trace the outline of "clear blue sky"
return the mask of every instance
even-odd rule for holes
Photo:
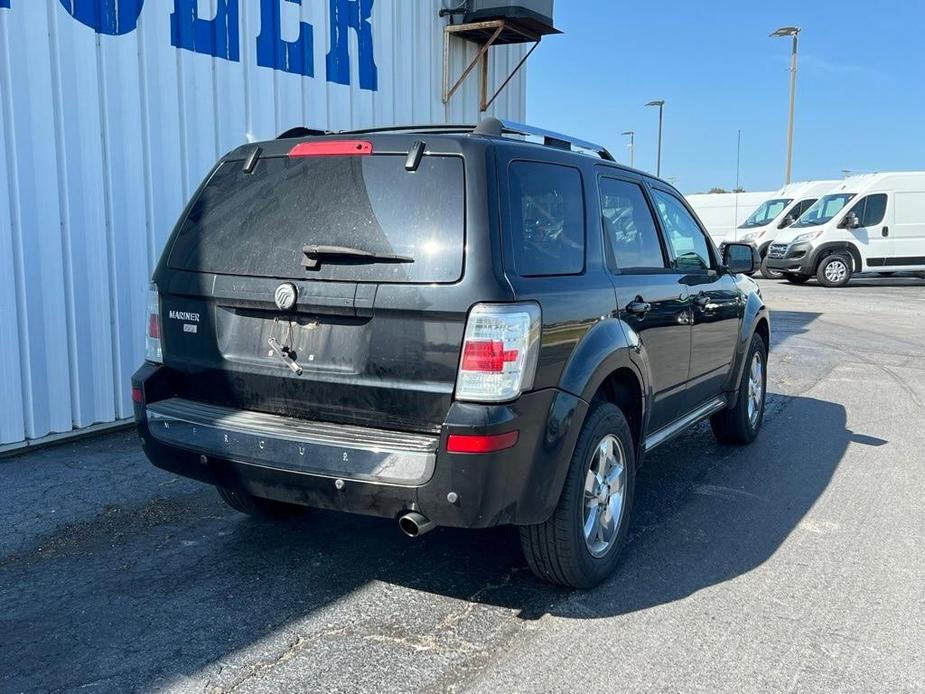
[[[841,170],[925,170],[925,0],[777,0],[630,2],[619,0],[558,0],[555,20],[565,34],[546,38],[529,61],[527,117],[531,123],[608,145],[621,162],[629,155],[620,131],[636,130],[636,167],[654,171],[657,133],[657,109],[642,106],[652,99],[666,99],[662,170],[685,193],[704,191],[715,185],[731,189],[735,183],[737,129],[742,131],[741,185],[752,191],[776,189],[783,181],[785,165],[790,39],[770,39],[768,34],[781,25],[801,25],[793,180],[841,178]]]

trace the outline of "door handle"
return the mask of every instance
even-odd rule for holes
[[[642,317],[651,310],[651,305],[649,302],[645,302],[641,297],[637,297],[636,299],[627,305],[626,310],[630,313],[637,316]]]
[[[884,237],[888,237],[889,235],[889,227],[885,225],[882,229],[882,236]]]

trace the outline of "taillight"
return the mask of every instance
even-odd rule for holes
[[[502,434],[492,435],[474,435],[450,434],[447,441],[447,451],[452,453],[469,454],[479,454],[495,452],[508,449],[516,445],[519,437],[519,431],[515,431]]]
[[[156,286],[151,285],[148,293],[147,306],[147,325],[145,343],[145,360],[151,362],[158,363],[162,363],[161,330],[161,324],[159,308],[159,296]]]
[[[467,321],[456,387],[456,399],[461,400],[483,402],[500,402],[515,399],[523,392],[532,388],[536,368],[541,327],[541,315],[539,306],[532,303],[517,304],[477,304],[471,311]]]

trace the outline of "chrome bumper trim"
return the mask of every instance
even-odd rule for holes
[[[162,443],[220,458],[287,471],[386,484],[419,485],[428,481],[432,475],[439,441],[438,437],[303,420],[258,412],[238,410],[176,398],[149,404],[146,409],[149,430],[153,438]]]

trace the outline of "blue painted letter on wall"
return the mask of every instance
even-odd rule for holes
[[[173,46],[233,61],[240,61],[240,49],[238,0],[217,0],[215,19],[205,20],[198,17],[197,0],[174,0],[174,11],[171,15],[171,42]]]
[[[68,13],[83,24],[94,29],[97,33],[111,35],[122,35],[134,31],[145,0],[59,0],[61,4]]]
[[[370,20],[374,0],[330,0],[331,20],[330,33],[331,49],[326,58],[327,81],[346,85],[350,85],[350,63],[348,33],[350,29],[356,30],[358,39],[358,56],[360,89],[378,90],[377,67],[374,59],[372,30]]]
[[[280,16],[280,0],[260,0],[261,31],[257,38],[257,65],[264,66],[310,77],[314,76],[313,37],[313,26],[301,21],[298,39],[293,42],[284,41],[281,37]],[[284,0],[301,6],[303,0]]]

